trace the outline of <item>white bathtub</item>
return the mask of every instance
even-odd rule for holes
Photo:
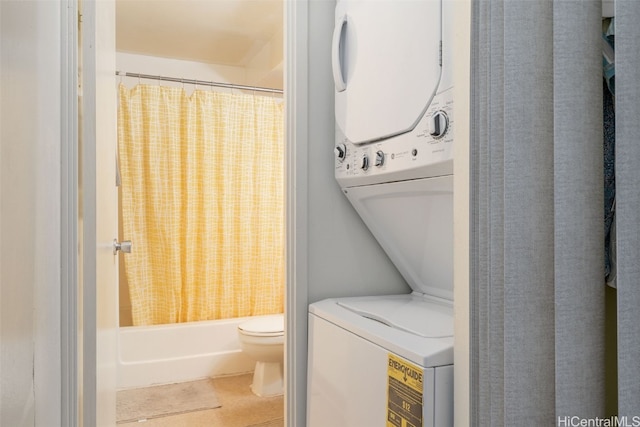
[[[117,388],[122,389],[186,381],[209,377],[250,372],[254,369],[255,362],[241,351],[237,331],[238,324],[250,318],[241,318],[154,326],[124,327],[119,328],[118,339]]]

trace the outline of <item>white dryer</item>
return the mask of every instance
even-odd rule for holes
[[[309,306],[309,337],[307,427],[364,427],[387,426],[445,427],[453,425],[453,110],[450,48],[451,34],[451,0],[337,0],[332,52],[332,62],[336,91],[336,115],[335,176],[344,193],[412,289],[412,294],[329,299]]]

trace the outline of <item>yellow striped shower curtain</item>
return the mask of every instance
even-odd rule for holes
[[[284,283],[283,106],[279,100],[267,97],[196,90],[190,97],[181,89],[141,84],[130,90],[121,84],[119,90],[118,143],[121,180],[124,239],[133,241],[133,252],[125,255],[125,267],[129,285],[134,326],[216,319],[283,312]]]

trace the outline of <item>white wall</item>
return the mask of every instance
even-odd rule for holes
[[[1,1],[0,6],[0,73],[1,77],[0,118],[0,426],[56,425],[61,416],[60,375],[60,165],[60,4],[56,2],[30,1]]]
[[[283,88],[283,74],[284,52],[283,28],[272,37],[272,38],[249,62],[247,66],[247,81],[252,85],[281,89]]]

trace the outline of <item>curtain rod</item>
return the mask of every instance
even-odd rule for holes
[[[145,79],[167,81],[203,86],[211,86],[235,89],[283,94],[283,90],[271,88],[225,83],[179,78],[145,74],[116,71],[116,75],[141,79]]]

